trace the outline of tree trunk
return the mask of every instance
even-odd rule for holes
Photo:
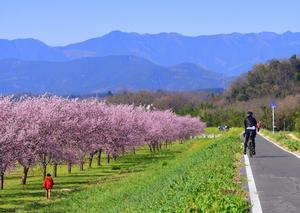
[[[134,146],[133,149],[133,154],[136,154],[136,151]]]
[[[92,163],[94,154],[92,153],[90,153],[89,159],[88,168],[92,168]]]
[[[45,180],[47,173],[47,167],[44,163],[42,167],[43,173],[43,177]]]
[[[157,144],[153,144],[153,148],[154,152],[158,151]]]
[[[98,158],[97,165],[100,166],[101,166],[101,159],[102,149],[99,149],[98,152]]]
[[[154,153],[156,151],[155,146],[155,144],[150,145],[152,146],[152,149]]]
[[[71,174],[72,166],[72,164],[70,163],[68,163],[68,174]]]
[[[107,154],[107,164],[110,164],[110,156],[111,155]]]
[[[82,160],[80,163],[80,171],[83,171],[84,169],[84,162]]]
[[[2,190],[4,187],[4,173],[1,173],[0,176],[0,189]]]
[[[26,185],[27,179],[29,168],[29,167],[24,166],[23,169],[22,184],[25,185]]]
[[[46,155],[44,155],[43,158],[42,166],[43,172],[43,179],[47,178],[46,177],[47,170]]]
[[[54,161],[53,168],[53,177],[57,177],[57,166],[58,166],[56,161]]]

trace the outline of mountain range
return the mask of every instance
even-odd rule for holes
[[[145,34],[129,33],[118,31],[113,31],[101,37],[91,39],[81,42],[59,47],[51,47],[40,41],[32,39],[0,40],[0,59],[14,58],[26,60],[63,61],[87,57],[100,57],[114,55],[131,55],[143,58],[159,65],[168,66],[187,62],[193,63],[206,69],[225,74],[231,76],[235,76],[250,70],[255,63],[262,63],[274,58],[287,58],[294,54],[300,54],[300,33],[287,32],[282,34],[278,34],[270,32],[254,33],[243,34],[237,33],[200,36],[186,36],[176,33]]]
[[[0,94],[21,93],[33,93],[40,94],[46,92],[62,95],[92,93],[123,90],[123,89],[132,90],[198,90],[212,88],[225,88],[237,76],[248,71],[257,63],[262,63],[274,58],[281,59],[289,57],[300,52],[300,33],[287,32],[282,34],[278,34],[270,32],[242,34],[238,33],[191,37],[173,33],[147,34],[129,33],[114,31],[101,37],[91,39],[81,42],[59,47],[53,47],[35,39],[20,39],[10,40],[0,39]]]
[[[58,95],[80,95],[96,93],[104,93],[110,91],[131,90],[166,90],[175,91],[198,90],[212,88],[223,88],[231,79],[225,77],[221,74],[206,70],[192,63],[184,63],[167,67],[155,64],[145,59],[134,56],[112,56],[85,58],[67,61],[27,61],[16,59],[4,59],[0,60],[0,93],[5,94],[13,94],[28,93],[35,94],[50,93]]]

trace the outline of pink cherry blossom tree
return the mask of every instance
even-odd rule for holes
[[[5,98],[1,97],[0,100],[0,136],[1,134],[0,141],[0,189],[4,189],[4,175],[6,171],[14,166],[15,160],[15,147],[16,147],[14,142],[15,137],[13,128],[12,127],[15,119],[13,118],[15,117],[12,109],[13,109],[14,105],[10,98],[8,97]]]

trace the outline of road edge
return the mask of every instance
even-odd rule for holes
[[[250,161],[247,155],[244,155],[244,159],[246,171],[248,186],[249,191],[250,199],[252,205],[252,209],[251,207],[253,213],[261,213],[263,212],[261,206],[258,193],[257,190],[254,178],[251,167]]]

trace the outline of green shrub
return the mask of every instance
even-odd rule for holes
[[[122,168],[120,166],[114,165],[112,166],[112,170],[120,170]]]

